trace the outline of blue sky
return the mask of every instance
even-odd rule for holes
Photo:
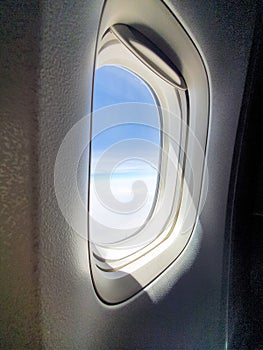
[[[95,79],[94,109],[95,110],[114,104],[128,102],[140,102],[152,104],[155,104],[153,97],[149,89],[143,81],[136,76],[130,72],[126,70],[119,67],[113,66],[104,66],[98,70],[97,68]]]
[[[153,205],[157,186],[160,151],[160,136],[159,113],[152,94],[147,85],[139,78],[127,70],[114,66],[104,66],[96,70],[95,78],[92,125],[93,133],[91,159],[91,180],[90,185],[91,197],[91,215],[99,222],[106,226],[121,229],[121,233],[118,237],[122,239],[126,237],[127,228],[131,228],[136,231],[147,219]],[[110,209],[114,202],[113,197],[122,203],[123,208],[134,200],[135,190],[138,200],[143,198],[143,206],[136,208],[136,212],[125,215]],[[132,187],[137,180],[142,181],[147,190],[146,196],[142,187]],[[131,104],[133,108],[127,107],[127,103],[143,103],[144,105]],[[96,235],[100,235],[100,230],[97,226]],[[106,131],[99,132],[106,126]],[[116,107],[105,108],[114,105]]]
[[[151,92],[147,85],[139,78],[135,75],[127,70],[114,66],[104,66],[101,68],[97,69],[95,77],[95,85],[93,107],[93,112],[115,104],[126,103],[142,103],[155,105],[155,101]],[[145,125],[132,124],[133,120],[131,115],[130,120],[131,124],[120,125],[109,129],[95,137],[92,142],[92,165],[96,163],[97,158],[105,151],[109,150],[111,146],[115,145],[122,141],[122,147],[125,147],[124,142],[131,139],[137,139],[151,142],[159,146],[160,144],[159,119],[157,108],[155,114],[147,117],[152,118],[151,122],[156,126],[156,129]],[[131,142],[134,152],[134,160],[127,163],[127,170],[124,164],[116,170],[116,176],[120,176],[120,172],[125,176],[138,176],[137,171],[142,175],[143,171],[146,175],[152,173],[153,168],[148,166],[141,161],[136,161],[135,158],[143,158],[157,165],[159,156],[156,152],[156,148],[152,153],[148,146],[144,150],[134,147],[134,143]],[[104,113],[93,113],[93,128],[100,124],[100,118],[107,118],[107,109]],[[110,156],[118,158],[118,151],[112,151]],[[121,122],[123,116],[119,115],[119,121]],[[92,166],[92,175],[94,175],[94,167]],[[129,147],[129,143],[126,142],[126,147]],[[124,155],[126,153],[122,150]]]

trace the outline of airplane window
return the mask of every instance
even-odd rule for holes
[[[155,205],[158,186],[161,138],[159,113],[153,94],[145,82],[132,72],[119,66],[107,65],[97,69],[95,75],[93,107],[91,153],[90,190],[90,214],[93,219],[92,231],[96,242],[111,243],[124,239],[138,232],[140,228],[149,218]],[[100,128],[109,117],[114,112],[114,119],[104,128]]]
[[[195,46],[177,21],[160,2],[152,2],[154,16],[149,21],[144,20],[145,2],[140,2],[141,10],[129,13],[123,13],[118,1],[107,1],[98,35],[93,86],[90,141],[88,209],[88,219],[89,257],[94,287],[99,297],[111,305],[128,299],[150,283],[180,256],[189,243],[201,205],[200,198],[204,165],[204,153],[207,135],[209,96],[207,76],[202,60]],[[167,18],[167,26],[161,18]]]

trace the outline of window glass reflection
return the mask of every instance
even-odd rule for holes
[[[110,243],[122,240],[137,232],[147,222],[154,208],[158,187],[161,147],[160,116],[154,97],[149,87],[138,76],[123,68],[115,66],[104,66],[96,70],[94,87],[92,125],[91,159],[90,182],[90,214],[93,219],[92,227],[93,235],[101,235],[99,242]],[[117,233],[112,232],[117,229]]]

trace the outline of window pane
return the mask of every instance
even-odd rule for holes
[[[96,70],[93,101],[91,162],[90,197],[90,213],[93,220],[91,227],[93,240],[95,236],[97,241],[103,243],[112,243],[123,240],[138,232],[150,217],[155,204],[158,186],[161,138],[159,112],[153,95],[150,89],[139,77],[127,70],[116,66],[104,66]]]

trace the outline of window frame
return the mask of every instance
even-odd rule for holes
[[[147,10],[147,15],[143,16],[146,4],[136,0],[133,7],[125,0],[125,5],[118,0],[107,1],[103,13],[99,31],[96,58],[96,68],[111,64],[118,65],[132,71],[141,78],[151,87],[159,102],[162,115],[163,149],[167,153],[167,157],[162,156],[161,172],[165,181],[161,181],[159,190],[157,208],[161,199],[166,203],[173,187],[176,205],[172,202],[171,213],[168,226],[151,241],[142,247],[129,250],[111,247],[100,247],[95,245],[90,238],[89,231],[89,254],[92,277],[95,289],[100,299],[109,304],[116,304],[128,299],[137,293],[151,282],[172,263],[174,263],[186,247],[193,233],[198,214],[205,158],[205,148],[207,136],[209,109],[209,87],[207,73],[202,59],[196,47],[176,19],[162,3],[151,0],[147,3],[152,11]],[[127,56],[127,48],[121,41],[113,39],[110,28],[119,23],[124,23],[139,31],[143,30],[146,37],[152,34],[151,39],[173,62],[187,84],[187,90],[168,88],[168,83],[156,75],[130,52]],[[168,172],[171,146],[169,138],[178,128],[174,125],[173,114],[175,95],[181,103],[180,134],[180,151],[178,155],[179,172],[174,185]],[[195,189],[189,196],[190,191],[185,184],[187,177],[191,177],[191,164],[196,178]],[[167,43],[171,37],[171,31],[177,34],[177,41],[173,40],[172,49]],[[187,64],[182,63],[182,57],[187,54],[192,56]],[[198,114],[203,115],[202,126],[198,125]],[[164,26],[159,20],[163,16],[167,17],[167,22]],[[196,143],[200,143],[203,153],[196,150]],[[188,202],[191,195],[194,204]],[[195,68],[194,77],[190,75]],[[112,49],[113,40],[116,47]],[[201,92],[196,88],[201,86]],[[153,228],[149,228],[150,235]],[[191,60],[194,65],[190,67]],[[188,166],[186,156],[189,158]],[[121,54],[125,50],[126,54]]]

